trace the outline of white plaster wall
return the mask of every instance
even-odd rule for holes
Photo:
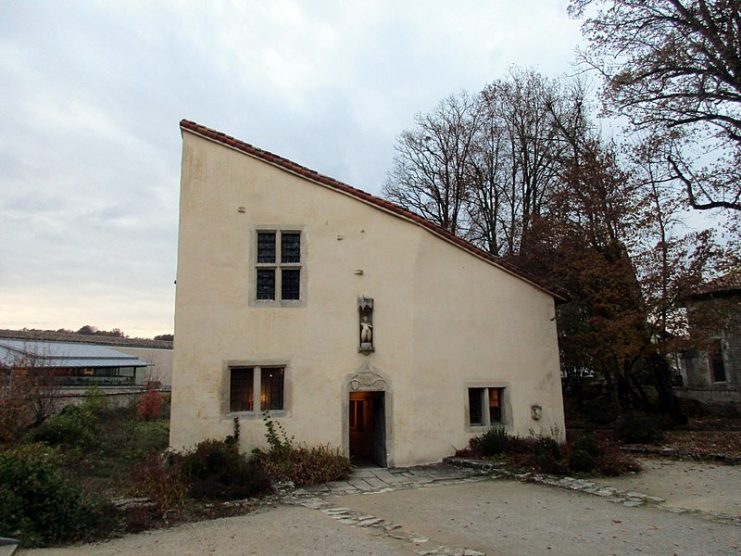
[[[278,419],[298,441],[346,446],[343,430],[343,392],[348,374],[368,363],[388,376],[393,397],[393,421],[387,424],[392,442],[387,447],[393,466],[435,461],[464,446],[471,435],[465,424],[466,383],[474,380],[510,383],[511,429],[521,435],[543,423],[564,429],[552,298],[530,285],[399,218],[190,133],[184,132],[176,305],[171,444],[174,448],[188,447],[206,438],[220,438],[231,432],[231,416],[227,415],[228,383],[226,372],[229,362],[287,364],[286,415]],[[303,270],[306,274],[305,302],[299,307],[261,307],[249,304],[254,229],[302,227],[306,251]],[[374,298],[375,354],[357,354],[357,298],[362,295]],[[241,417],[242,447],[246,450],[264,443],[264,429],[259,417]],[[544,419],[539,424],[530,419],[530,403],[544,406]]]

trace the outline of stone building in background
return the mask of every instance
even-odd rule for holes
[[[735,271],[707,283],[685,301],[687,309],[692,335],[698,339],[698,346],[683,353],[680,358],[680,369],[683,385],[675,390],[681,398],[693,399],[726,412],[741,413],[741,271]]]

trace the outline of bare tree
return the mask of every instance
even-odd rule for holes
[[[675,179],[681,183],[693,208],[700,209],[723,208],[741,210],[741,0],[571,0],[569,11],[574,17],[582,17],[589,11],[593,16],[586,19],[583,29],[590,46],[583,58],[590,66],[598,69],[606,79],[604,94],[607,106],[627,117],[637,129],[645,129],[672,137],[673,149],[666,159]]]
[[[49,354],[29,343],[19,350],[7,350],[6,355],[0,362],[0,442],[12,441],[29,428],[39,425],[56,412],[59,389],[55,374],[53,357]]]
[[[483,103],[481,123],[478,130],[470,163],[469,177],[470,181],[467,209],[470,226],[469,239],[493,255],[500,255],[504,249],[512,246],[511,220],[505,217],[505,208],[509,205],[506,188],[509,182],[510,170],[512,166],[508,139],[502,122],[498,120],[487,106]]]
[[[444,99],[431,114],[417,114],[415,129],[402,132],[397,142],[394,164],[384,187],[384,194],[386,198],[428,219],[453,233],[460,234],[465,214],[463,209],[467,194],[467,171],[479,122],[479,114],[476,100],[464,93]]]
[[[513,69],[506,79],[496,81],[485,87],[481,94],[482,114],[478,146],[473,162],[474,167],[471,199],[472,217],[471,222],[472,228],[485,244],[496,248],[492,253],[505,256],[523,255],[527,252],[529,235],[534,221],[538,219],[546,208],[554,185],[559,177],[559,164],[565,145],[554,119],[580,100],[580,96],[572,96],[560,82],[546,78],[534,71]]]

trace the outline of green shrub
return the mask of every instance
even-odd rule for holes
[[[534,449],[535,439],[533,438],[526,438],[518,436],[508,436],[507,439],[506,452],[513,454],[527,454],[532,453]]]
[[[65,407],[59,414],[49,419],[31,433],[31,439],[35,442],[43,442],[51,446],[82,447],[90,447],[99,443],[98,426],[97,417],[83,406],[75,406],[71,405]]]
[[[266,452],[254,450],[255,457],[271,478],[277,481],[291,481],[297,486],[305,486],[324,483],[348,478],[351,471],[351,464],[349,459],[332,447],[323,445],[310,447],[292,447]]]
[[[24,546],[41,546],[47,544],[75,541],[102,534],[117,527],[117,516],[109,502],[84,495],[81,489],[63,477],[57,466],[58,462],[54,452],[43,445],[33,444],[0,453],[0,535],[20,538]]]
[[[33,442],[43,442],[51,446],[63,446],[69,448],[90,448],[100,445],[100,418],[108,407],[108,402],[100,388],[94,386],[86,390],[85,398],[79,406],[68,405],[58,414],[44,422],[41,426],[31,432],[30,437]]]
[[[601,455],[602,449],[594,437],[591,433],[584,433],[576,439],[572,445],[572,450],[584,451],[593,457]]]
[[[569,470],[577,472],[590,472],[596,468],[596,459],[603,453],[601,448],[591,433],[585,433],[580,436],[569,446],[568,461]]]
[[[561,458],[561,451],[558,442],[552,438],[548,437],[541,437],[536,440],[533,449],[533,459],[536,466],[539,470],[548,473],[563,473],[563,467],[560,462]]]
[[[498,455],[506,450],[508,443],[508,437],[503,426],[494,426],[483,434],[471,440],[471,448],[485,456]]]
[[[266,440],[270,448],[270,453],[275,454],[288,454],[293,446],[293,437],[289,437],[281,423],[272,420],[268,411],[263,411],[263,421],[266,428]],[[236,425],[238,428],[238,421]]]
[[[629,414],[623,416],[616,422],[614,434],[616,440],[626,443],[646,444],[651,443],[660,443],[664,438],[664,434],[659,424],[655,419],[648,417],[643,417]]]
[[[108,401],[106,396],[102,390],[97,386],[93,386],[86,388],[85,397],[80,407],[91,416],[98,417],[104,413],[108,408]]]
[[[187,486],[189,496],[196,499],[233,500],[272,492],[270,480],[261,466],[256,462],[248,459],[240,453],[236,444],[213,440],[200,442],[194,451],[174,457],[174,463],[179,466],[181,479]]]
[[[579,449],[572,449],[569,454],[568,459],[569,470],[577,472],[591,472],[596,466],[594,456],[585,450]]]

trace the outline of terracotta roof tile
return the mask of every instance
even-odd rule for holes
[[[424,218],[393,203],[346,184],[289,160],[222,133],[183,118],[180,123],[181,129],[230,147],[330,188],[347,194],[414,223],[468,252],[524,280],[560,301],[565,301],[566,297],[511,264],[496,257]]]

